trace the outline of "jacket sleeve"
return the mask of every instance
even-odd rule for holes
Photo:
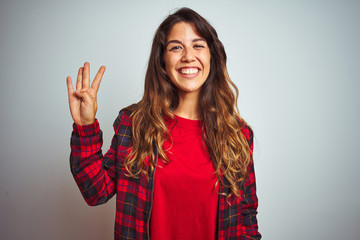
[[[261,239],[261,235],[258,231],[257,214],[258,200],[256,192],[256,185],[254,168],[253,157],[253,130],[249,127],[245,127],[242,131],[248,141],[250,149],[251,158],[251,162],[248,166],[248,170],[249,178],[245,180],[243,185],[244,193],[242,200],[242,215],[241,217],[242,221],[242,228],[241,228],[243,239],[246,240]]]
[[[73,130],[71,138],[71,144],[70,165],[72,174],[84,198],[88,205],[93,206],[105,203],[116,193],[116,174],[115,170],[116,154],[118,142],[117,137],[117,132],[120,124],[121,118],[119,115],[113,124],[115,132],[110,148],[104,156],[101,149],[103,143],[102,132],[96,119],[92,125],[78,126],[73,123]]]

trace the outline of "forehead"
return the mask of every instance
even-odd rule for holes
[[[167,37],[167,41],[173,40],[177,40],[184,41],[188,40],[192,41],[195,38],[202,38],[202,37],[197,31],[194,24],[193,23],[183,22],[178,22],[172,27]]]

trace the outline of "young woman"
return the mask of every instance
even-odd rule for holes
[[[70,110],[74,122],[71,143],[71,153],[70,160],[72,173],[83,196],[89,205],[103,204],[116,194],[115,239],[231,239],[260,239],[256,217],[258,201],[256,196],[255,177],[252,159],[253,145],[253,134],[251,129],[239,115],[236,105],[238,90],[228,76],[226,65],[226,53],[213,27],[203,18],[191,9],[183,8],[169,16],[162,22],[155,34],[145,79],[145,88],[143,97],[140,102],[121,110],[114,123],[115,132],[110,148],[104,156],[101,151],[102,143],[102,133],[95,115],[97,109],[96,96],[105,69],[102,65],[90,87],[89,62],[79,69],[75,91],[70,77],[67,78]]]

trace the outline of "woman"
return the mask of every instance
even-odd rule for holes
[[[71,114],[74,121],[71,143],[72,152],[70,158],[72,172],[79,188],[87,203],[92,206],[105,203],[116,193],[116,206],[115,239],[260,239],[256,218],[257,200],[252,156],[253,146],[253,134],[251,129],[239,115],[236,106],[238,91],[227,74],[225,50],[212,26],[203,18],[191,9],[183,8],[168,16],[161,24],[154,38],[145,80],[144,96],[140,102],[121,110],[114,123],[115,134],[108,152],[103,156],[101,151],[102,141],[102,134],[95,116],[97,108],[96,95],[105,69],[102,65],[90,87],[89,64],[85,63],[79,70],[75,92],[69,76],[67,81]]]

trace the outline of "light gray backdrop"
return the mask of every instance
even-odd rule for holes
[[[186,1],[89,1],[1,0],[0,5],[0,93],[1,115],[0,234],[0,239],[89,239],[112,239],[115,213],[115,199],[103,206],[88,207],[82,198],[70,172],[69,159],[72,124],[67,102],[66,75],[76,79],[77,69],[86,61],[90,61],[92,77],[102,64],[107,67],[99,93],[99,109],[97,115],[104,133],[104,152],[108,149],[113,132],[112,123],[120,109],[139,100],[143,91],[143,81],[153,35],[158,25],[172,9],[184,6],[191,7],[209,20],[217,30],[227,52],[230,75],[240,89],[239,106],[241,113],[253,128],[256,136],[254,153],[259,201],[258,217],[260,230],[266,240],[291,239],[360,239],[359,145],[360,99],[359,91],[360,53],[360,1],[341,0],[273,1]]]

